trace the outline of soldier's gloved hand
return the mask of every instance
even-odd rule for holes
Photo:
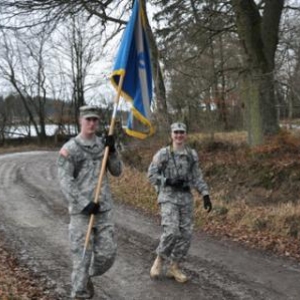
[[[99,213],[99,207],[100,207],[99,203],[91,202],[82,210],[82,212],[83,214],[88,215],[95,214]]]
[[[209,195],[205,195],[203,198],[204,204],[204,209],[207,210],[208,214],[211,210],[212,208],[212,203],[211,203]]]
[[[166,178],[166,185],[179,188],[184,186],[185,182],[185,180],[176,178],[174,179],[170,178]]]
[[[107,135],[105,138],[105,147],[107,147],[108,145],[109,149],[109,153],[114,153],[116,151],[115,144],[115,140],[113,135]]]

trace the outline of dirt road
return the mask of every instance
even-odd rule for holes
[[[113,267],[103,276],[95,281],[96,293],[94,299],[127,300],[142,300],[149,299],[160,300],[175,299],[231,300],[235,299],[250,300],[300,300],[300,287],[299,283],[300,269],[299,264],[256,251],[246,249],[228,241],[218,241],[201,234],[195,234],[187,261],[184,265],[186,273],[192,278],[188,283],[181,285],[169,279],[154,281],[149,279],[149,269],[155,256],[154,252],[160,232],[157,222],[125,207],[117,204],[115,212],[118,236],[118,257]],[[55,300],[68,299],[70,288],[70,274],[71,266],[67,232],[68,218],[67,210],[60,191],[56,175],[56,153],[50,152],[34,152],[28,153],[4,155],[0,156],[0,230],[4,232],[9,242],[20,258],[26,262],[29,266],[46,279],[47,284],[59,295]]]

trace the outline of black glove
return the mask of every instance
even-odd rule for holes
[[[82,212],[83,214],[88,215],[95,214],[99,213],[99,207],[100,207],[99,203],[91,202],[82,210]]]
[[[184,186],[185,182],[185,180],[176,178],[175,179],[167,178],[166,179],[166,185],[169,186],[180,188],[182,188]]]
[[[107,147],[108,145],[109,149],[109,153],[114,153],[116,151],[115,144],[115,140],[113,135],[107,135],[105,138],[105,147]]]
[[[209,195],[205,195],[203,198],[204,204],[204,209],[207,210],[208,214],[211,210],[212,208],[212,203],[211,203]]]

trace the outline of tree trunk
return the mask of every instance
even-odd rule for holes
[[[246,112],[247,118],[249,141],[251,145],[257,145],[264,142],[263,137],[278,133],[279,128],[277,118],[276,105],[274,89],[274,76],[273,74],[275,62],[275,54],[278,41],[278,35],[280,19],[283,7],[284,0],[270,1],[272,0],[266,0],[261,17],[258,5],[254,0],[232,0],[232,4],[236,15],[236,23],[240,39],[245,51],[245,67],[247,75],[242,77],[242,94],[248,111]]]
[[[263,143],[262,118],[260,111],[259,85],[257,81],[258,77],[252,76],[251,72],[245,72],[241,78],[241,94],[245,108],[244,115],[245,124],[248,132],[248,143],[252,146],[259,145]]]

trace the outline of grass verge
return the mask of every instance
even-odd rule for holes
[[[296,259],[300,261],[300,201],[299,197],[300,177],[300,139],[284,132],[274,139],[267,142],[264,146],[249,150],[245,143],[245,135],[240,133],[236,135],[232,133],[226,137],[222,135],[213,139],[202,136],[193,135],[190,140],[190,144],[198,150],[204,176],[210,187],[213,204],[213,211],[208,215],[202,206],[202,198],[194,192],[195,204],[195,229],[204,231],[221,238],[226,237],[255,248],[271,251],[277,254]],[[123,153],[126,166],[121,178],[111,178],[112,187],[115,198],[144,212],[156,216],[160,215],[156,200],[156,192],[147,180],[146,172],[153,154],[162,146],[154,143],[152,148],[139,146],[134,153]]]

